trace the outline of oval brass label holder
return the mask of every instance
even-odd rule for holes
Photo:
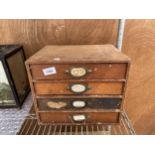
[[[87,120],[87,116],[84,114],[76,114],[74,115],[75,114],[71,115],[71,119],[73,122],[80,123],[85,122]]]
[[[89,73],[93,71],[90,69],[88,69],[84,67],[74,67],[66,70],[65,69],[65,73],[69,73],[72,77],[76,78],[80,78],[85,76]]]
[[[73,84],[72,84],[68,87],[67,88],[67,89],[76,94],[80,94],[81,93],[86,92],[86,91],[91,89],[88,85],[77,83]]]

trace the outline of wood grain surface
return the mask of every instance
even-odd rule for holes
[[[87,123],[91,124],[106,123],[111,124],[120,122],[119,121],[119,117],[120,113],[118,112],[98,112],[100,111],[95,112],[89,111],[91,112],[77,112],[73,111],[75,112],[41,112],[39,113],[40,119],[42,123],[56,123],[65,124],[80,123],[84,124]],[[72,119],[73,116],[77,116],[75,115],[84,115],[86,118],[87,119],[81,122],[77,122]]]
[[[131,58],[132,62],[131,70],[129,78],[126,96],[125,103],[125,107],[128,113],[137,134],[155,134],[155,20],[127,20],[125,26],[125,31],[123,43],[123,52],[129,56]]]
[[[107,79],[112,79],[114,80],[125,79],[126,77],[127,64],[123,63],[125,64],[113,63],[115,64],[76,64],[72,65],[70,64],[66,64],[42,65],[32,65],[30,66],[33,79],[38,80],[63,80],[80,79],[102,79],[100,80]],[[81,77],[75,77],[70,74],[70,72],[68,73],[64,72],[67,70],[71,70],[71,68],[79,68],[77,67],[82,67],[82,68],[91,70],[91,72],[87,72],[85,76]],[[46,76],[44,75],[43,70],[52,66],[53,66],[57,69],[56,70],[57,74],[54,74]]]
[[[63,95],[73,95],[77,94],[72,92],[68,87],[71,87],[71,85],[75,85],[78,84],[82,85],[86,87],[90,87],[90,89],[86,90],[87,91],[80,93],[76,93],[79,95],[84,95],[82,94],[90,95],[94,95],[92,94],[99,95],[122,95],[123,93],[124,83],[122,82],[95,82],[87,81],[83,82],[79,81],[71,82],[55,82],[51,81],[53,82],[35,82],[34,84],[34,88],[36,92],[37,95]]]
[[[46,46],[38,51],[38,52],[31,57],[27,60],[27,63],[32,64],[44,64],[59,63],[57,64],[72,63],[76,64],[79,63],[106,63],[110,62],[113,63],[120,62],[118,63],[128,62],[130,61],[129,57],[128,57],[119,50],[114,46],[110,44],[106,44],[106,45],[63,45],[59,46],[51,45]]]
[[[116,45],[118,29],[118,26],[119,20],[84,20],[62,20],[64,19],[58,20],[47,20],[43,19],[45,20],[0,20],[0,44],[15,44],[19,43],[23,45],[26,52],[26,57],[28,57],[32,55],[40,49],[46,45],[52,44],[53,45],[61,45],[76,44],[74,45],[81,44],[103,44],[108,43]]]

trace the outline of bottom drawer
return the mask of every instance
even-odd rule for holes
[[[53,123],[58,123],[62,124],[64,123],[71,124],[77,123],[75,124],[88,123],[92,124],[103,123],[118,123],[119,121],[119,117],[120,113],[118,112],[41,112],[39,113],[40,123],[48,123],[46,124]]]

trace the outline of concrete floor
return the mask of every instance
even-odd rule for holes
[[[0,109],[0,135],[16,135],[17,133],[20,129],[22,125],[32,106],[31,95],[32,94],[29,94],[24,103],[21,109],[10,108],[8,109]]]

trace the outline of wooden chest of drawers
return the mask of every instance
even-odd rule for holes
[[[43,124],[58,123],[62,124],[64,123],[69,124],[74,123],[78,124],[85,123],[97,124],[98,123],[104,123],[108,124],[119,123],[119,118],[123,102],[129,69],[130,63],[130,59],[113,46],[111,45],[84,45],[64,46],[47,46],[42,49],[35,54],[26,61],[26,66],[28,74],[32,92],[34,105],[39,123]]]

